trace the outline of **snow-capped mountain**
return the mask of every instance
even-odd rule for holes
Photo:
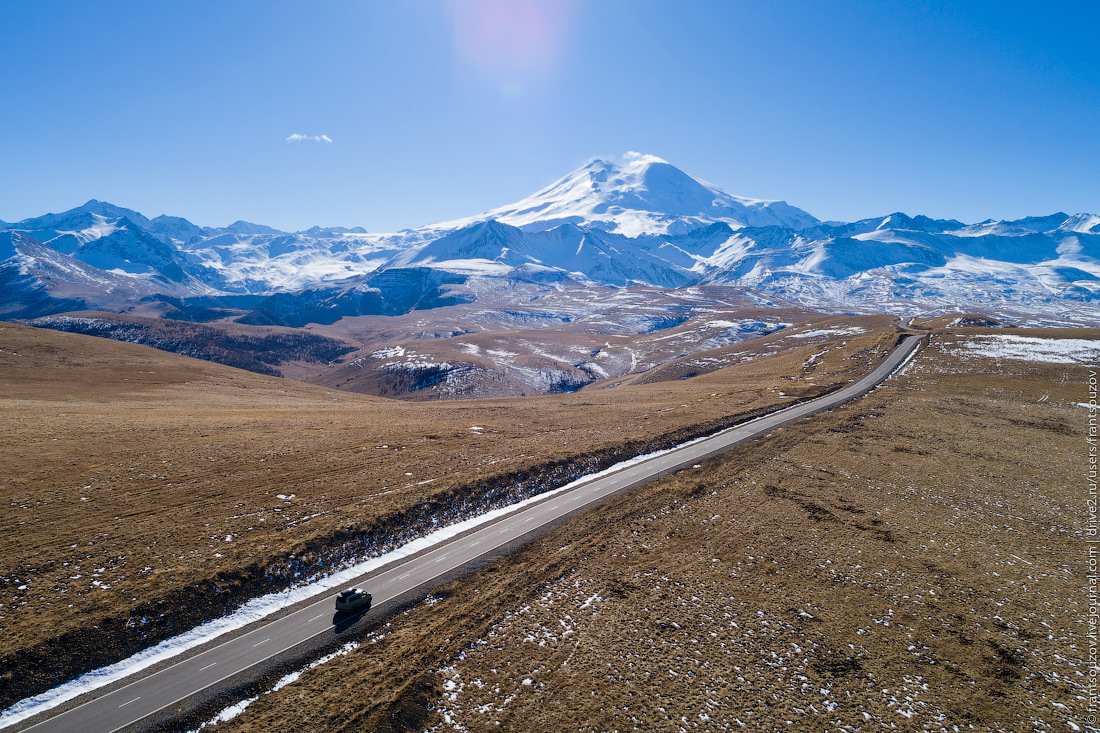
[[[0,318],[27,318],[39,315],[91,308],[118,311],[129,309],[136,303],[158,297],[191,297],[218,296],[221,291],[196,279],[170,260],[169,277],[157,272],[132,273],[119,269],[105,270],[58,251],[20,232],[0,230]],[[95,255],[109,255],[112,247],[105,237],[96,241],[106,243]]]
[[[651,234],[680,234],[716,222],[724,222],[733,226],[780,226],[798,229],[818,223],[812,215],[785,202],[733,196],[710,184],[693,177],[655,156],[629,152],[618,163],[595,159],[534,194],[513,204],[496,208],[477,217],[450,222],[454,227],[479,221],[494,220],[528,231],[541,231],[565,224],[608,231],[630,237]]]
[[[1036,232],[1040,219],[1001,222],[981,234],[959,222],[898,214],[838,225],[820,224],[802,230],[785,227],[733,227],[720,222],[679,235],[645,235],[634,237],[567,224],[547,230],[527,232],[498,222],[474,224],[424,245],[411,248],[386,265],[394,267],[422,266],[486,277],[520,277],[521,268],[540,268],[561,272],[577,280],[615,286],[647,284],[676,288],[698,283],[750,287],[796,304],[833,310],[861,309],[902,313],[965,309],[1012,317],[1030,313],[1042,313],[1095,322],[1100,312],[1100,221],[1060,214],[1041,218],[1050,229]]]
[[[751,230],[738,231],[725,248],[707,259],[706,266],[714,268],[711,280],[756,288],[802,304],[831,308],[858,307],[896,313],[968,309],[1006,317],[1040,314],[1093,323],[1100,314],[1100,220],[1088,227],[1089,217],[1069,217],[1063,214],[1046,217],[1045,230],[1036,231],[1038,219],[988,223],[984,234],[951,221],[913,220],[898,215],[800,232],[776,230],[766,236]]]
[[[188,260],[185,254],[175,247],[159,239],[126,218],[122,217],[114,221],[110,233],[87,241],[70,254],[73,258],[101,269],[159,278],[178,284],[186,281],[190,278],[198,282],[216,280],[216,273],[203,266]]]
[[[823,222],[785,203],[732,196],[681,171],[659,158],[631,153],[618,163],[594,160],[526,199],[465,219],[385,235],[336,227],[289,233],[242,221],[220,228],[201,227],[177,216],[148,217],[95,199],[78,208],[0,226],[7,239],[0,251],[0,275],[6,284],[0,302],[3,313],[47,314],[82,306],[118,310],[134,300],[201,299],[203,306],[257,307],[244,321],[297,325],[359,314],[390,314],[468,301],[483,293],[522,284],[535,288],[559,288],[564,283],[677,288],[704,283],[751,288],[789,303],[827,309],[909,313],[963,309],[1007,317],[1038,313],[1079,322],[1100,323],[1100,216],[1058,214],[972,224],[899,213],[849,223]]]
[[[41,235],[52,231],[57,235],[101,228],[111,226],[103,223],[125,218],[145,229],[150,230],[151,221],[136,211],[93,199],[83,205],[59,214],[50,213],[6,226],[37,233]],[[42,238],[43,243],[49,243],[51,238],[47,236]]]

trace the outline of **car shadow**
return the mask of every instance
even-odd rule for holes
[[[369,609],[369,607],[351,613],[338,611],[333,616],[332,621],[335,633],[339,634],[345,632],[357,623],[365,614]]]

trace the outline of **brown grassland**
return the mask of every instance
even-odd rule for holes
[[[814,314],[815,328],[859,323],[867,333],[841,339],[790,339],[781,333],[714,351],[737,365],[693,378],[541,397],[427,404],[385,400],[259,375],[129,344],[8,324],[0,324],[0,562],[0,708],[92,666],[115,660],[239,603],[246,595],[279,587],[336,561],[343,541],[394,528],[410,512],[434,502],[443,506],[503,477],[571,463],[603,452],[604,459],[623,446],[641,452],[656,440],[687,437],[799,397],[813,396],[865,373],[897,339],[893,319],[883,316],[826,319]]]
[[[277,692],[262,694],[240,716],[216,726],[216,731],[319,730],[609,731],[754,730],[1068,730],[1083,726],[1086,678],[1084,560],[1080,539],[1085,447],[1085,366],[965,356],[955,343],[982,331],[936,332],[931,345],[882,387],[855,403],[806,420],[687,471],[624,495],[552,529],[524,548],[437,591],[429,600],[363,632],[356,650],[307,672]],[[1096,330],[1028,334],[1097,339]]]

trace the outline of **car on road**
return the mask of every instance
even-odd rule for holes
[[[354,588],[350,588],[341,591],[336,598],[335,606],[337,612],[349,613],[369,610],[372,601],[372,597],[370,593]]]

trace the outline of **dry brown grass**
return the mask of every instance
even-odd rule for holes
[[[551,531],[526,548],[459,582],[365,637],[359,650],[311,671],[279,692],[261,696],[243,715],[217,730],[347,730],[672,731],[701,729],[800,730],[956,730],[1065,730],[1084,716],[1084,561],[1078,540],[1084,423],[1084,366],[961,358],[952,343],[966,335],[938,335],[904,371],[860,402],[805,421],[703,465],[614,500]]]
[[[134,607],[225,572],[289,556],[307,543],[421,503],[452,488],[473,485],[500,474],[761,409],[844,382],[866,371],[895,337],[887,323],[872,322],[873,328],[804,368],[807,358],[824,346],[791,342],[782,350],[761,349],[758,359],[695,379],[537,398],[434,404],[394,402],[266,377],[125,343],[4,324],[0,328],[0,502],[0,656],[9,655],[112,619],[129,624]]]

